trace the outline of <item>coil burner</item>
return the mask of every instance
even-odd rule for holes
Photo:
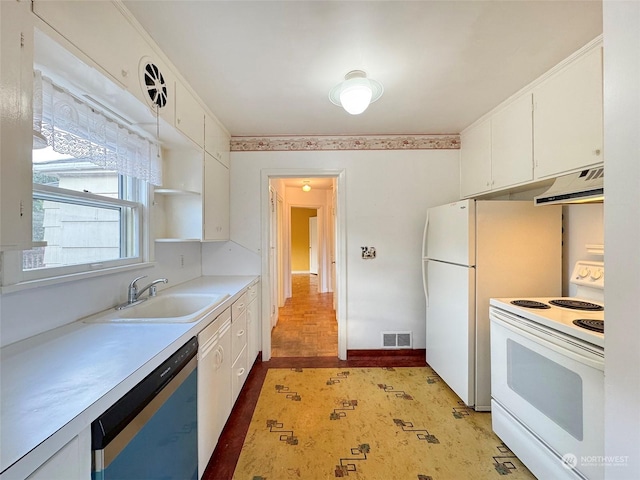
[[[545,304],[545,303],[540,302],[531,300],[515,300],[510,302],[512,304],[516,306],[535,309],[547,309],[551,308],[550,306]]]
[[[577,319],[572,322],[576,325],[589,330],[601,333],[604,333],[604,320],[584,319]]]
[[[604,307],[593,303],[579,300],[569,299],[557,299],[555,300],[550,300],[549,303],[556,306],[577,310],[594,311],[603,311]]]

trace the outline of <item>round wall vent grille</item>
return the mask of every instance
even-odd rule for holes
[[[145,98],[149,104],[154,110],[162,108],[167,104],[168,98],[168,92],[165,80],[158,66],[144,58],[141,63],[140,76],[141,74],[141,85],[145,93]]]

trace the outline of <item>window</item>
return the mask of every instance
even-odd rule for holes
[[[32,153],[33,183],[33,248],[22,253],[20,262],[16,261],[17,278],[9,282],[16,283],[142,263],[145,259],[148,240],[145,235],[150,185],[161,183],[161,162],[159,146],[143,132],[136,131],[108,111],[104,111],[84,95],[71,92],[36,70],[34,74],[34,149]]]
[[[47,276],[52,273],[51,269],[70,271],[83,271],[82,265],[89,266],[93,269],[103,266],[140,261],[141,251],[140,238],[142,211],[146,189],[143,182],[111,170],[104,169],[86,160],[55,152],[51,147],[33,150],[33,237],[36,247],[23,253],[22,268],[25,279],[41,277],[44,272]]]

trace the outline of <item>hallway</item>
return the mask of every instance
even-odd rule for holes
[[[272,357],[321,357],[330,356],[337,357],[337,323],[333,306],[333,293],[318,293],[318,275],[302,274],[292,274],[292,297],[286,300],[285,305],[279,309],[279,319],[277,325],[272,331]]]

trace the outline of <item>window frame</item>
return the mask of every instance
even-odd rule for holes
[[[145,205],[139,202],[97,195],[91,193],[75,191],[57,187],[33,184],[33,197],[45,200],[62,202],[86,206],[119,210],[121,219],[120,248],[126,248],[127,237],[133,235],[134,240],[129,248],[133,250],[133,255],[116,259],[55,267],[45,267],[26,271],[22,269],[22,262],[20,267],[21,275],[20,281],[30,281],[106,269],[128,265],[139,264],[143,262],[144,256],[143,214]],[[138,180],[129,182],[121,176],[120,183],[130,183],[140,185],[145,182]],[[130,209],[134,219],[125,219],[127,209]],[[127,220],[131,222],[131,229],[126,229],[123,223]]]

